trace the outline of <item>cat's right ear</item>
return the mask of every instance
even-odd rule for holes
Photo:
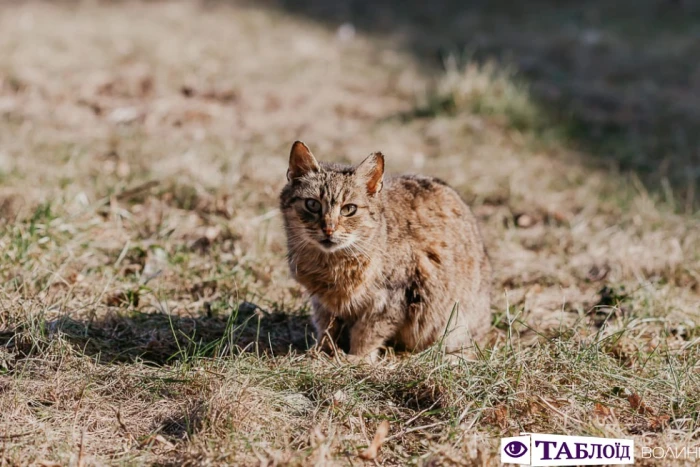
[[[302,141],[296,141],[292,146],[290,154],[289,165],[287,176],[288,181],[301,177],[310,172],[320,170],[320,166],[307,146]]]
[[[383,185],[384,165],[384,155],[380,152],[375,152],[369,156],[357,166],[356,173],[363,179],[367,189],[368,194],[373,196],[381,192]]]

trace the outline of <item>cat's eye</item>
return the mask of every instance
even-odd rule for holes
[[[321,206],[320,202],[314,199],[306,199],[305,204],[306,209],[309,211],[313,213],[317,213],[321,210]]]
[[[347,204],[342,207],[340,211],[341,215],[346,216],[344,217],[349,217],[355,214],[357,210],[357,206],[353,204]]]

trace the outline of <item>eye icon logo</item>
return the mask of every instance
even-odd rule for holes
[[[513,458],[518,458],[522,456],[528,452],[528,447],[523,443],[519,441],[513,441],[507,444],[506,444],[504,448],[504,452],[509,456]]]
[[[500,448],[501,462],[504,463],[526,465],[530,465],[531,459],[531,440],[529,435],[523,435],[514,437],[501,438]]]

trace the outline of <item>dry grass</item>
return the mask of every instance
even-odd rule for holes
[[[359,464],[381,421],[389,420],[391,430],[376,460],[386,465],[494,464],[499,437],[525,431],[631,437],[647,447],[697,445],[700,384],[700,221],[695,213],[676,214],[670,193],[648,192],[637,177],[591,168],[587,153],[571,148],[516,74],[500,66],[451,63],[440,78],[427,77],[413,54],[401,50],[391,37],[342,34],[311,21],[245,5],[199,6],[191,3],[65,4],[29,3],[0,5],[0,465],[188,464],[192,465]],[[345,365],[310,350],[306,302],[286,269],[277,194],[284,181],[289,143],[303,137],[321,158],[354,161],[373,150],[385,152],[391,171],[418,171],[446,178],[471,202],[480,219],[494,265],[494,330],[479,362],[449,366],[435,349],[420,355],[390,359],[373,367]]]

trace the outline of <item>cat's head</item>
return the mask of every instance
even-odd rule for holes
[[[376,235],[380,223],[381,209],[380,193],[383,185],[384,159],[382,153],[373,153],[357,166],[350,166],[318,162],[305,144],[297,141],[292,146],[287,174],[288,182],[281,194],[281,208],[284,218],[290,248],[313,247],[323,252],[330,253],[344,250],[359,252],[367,252],[369,243]]]

